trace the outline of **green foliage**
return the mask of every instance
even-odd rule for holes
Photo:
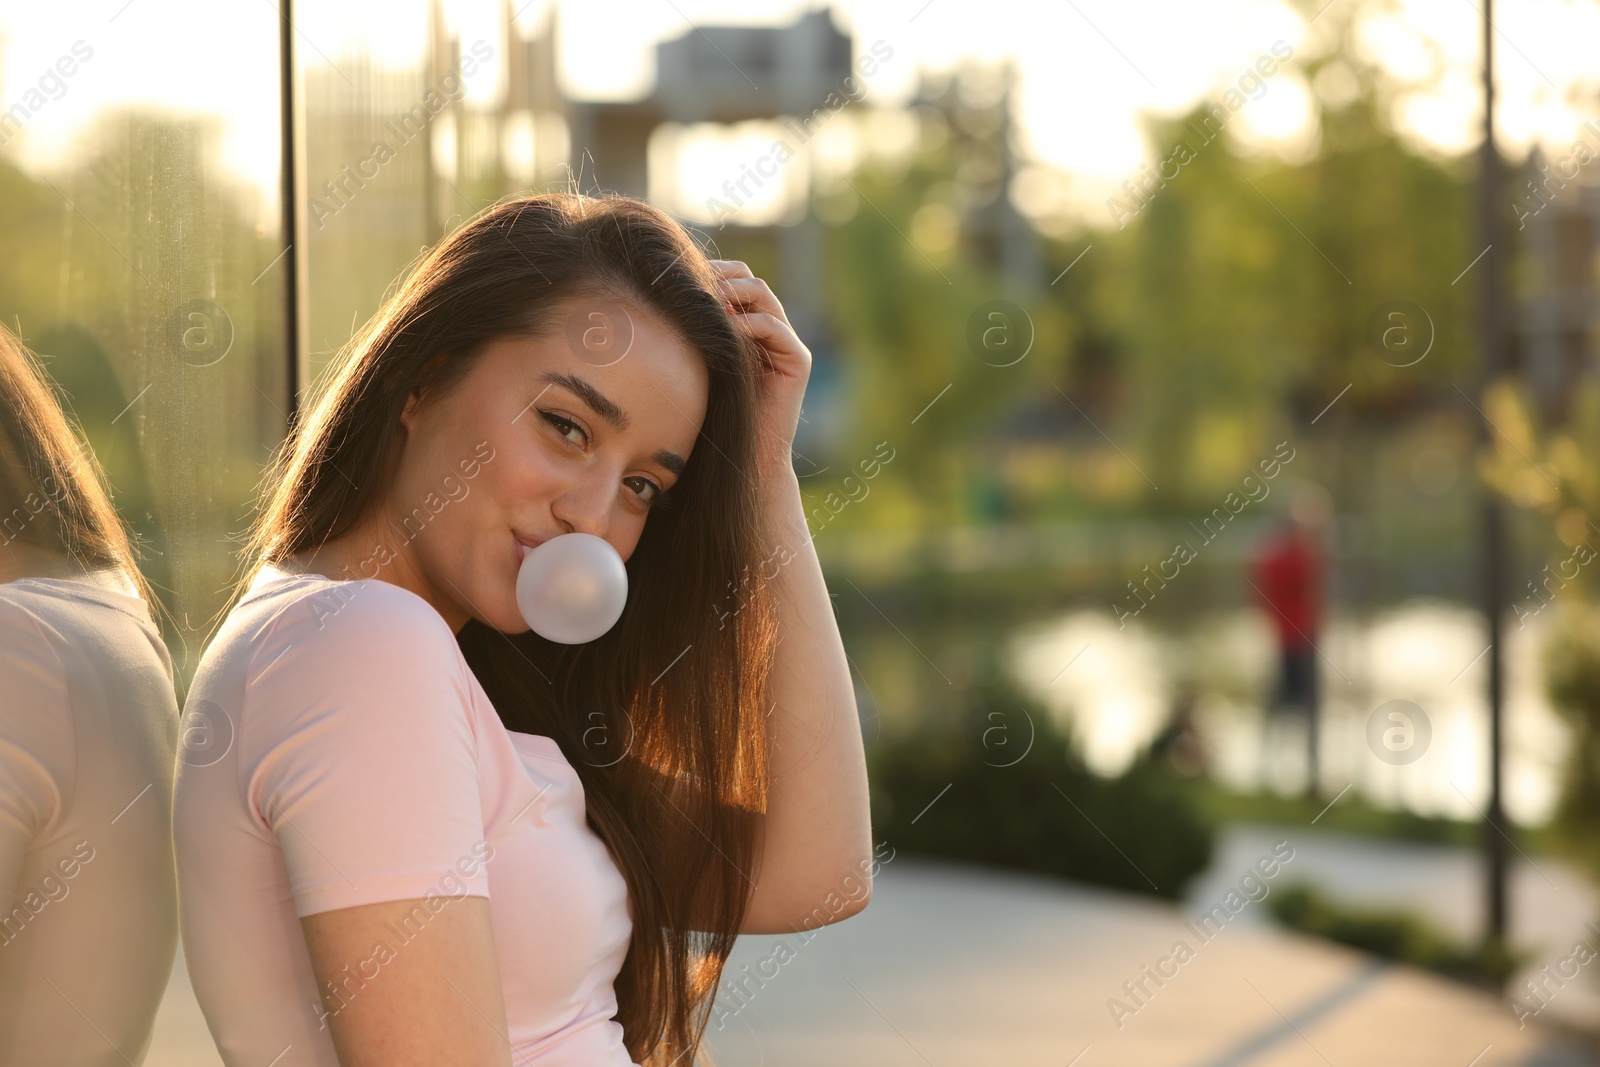
[[[1320,56],[1297,56],[1294,63],[1310,81],[1330,61],[1354,68],[1360,94],[1339,108],[1315,100],[1319,149],[1305,162],[1246,158],[1226,130],[1208,143],[1198,131],[1213,102],[1152,128],[1149,141],[1159,159],[1186,143],[1195,155],[1123,228],[1098,238],[1111,267],[1085,279],[1098,283],[1092,298],[1108,307],[1122,351],[1123,373],[1140,384],[1124,414],[1154,481],[1206,492],[1229,481],[1275,435],[1315,415],[1348,384],[1352,388],[1320,429],[1338,434],[1346,422],[1393,415],[1417,404],[1427,390],[1445,390],[1471,359],[1472,294],[1449,283],[1471,258],[1471,175],[1464,163],[1425,157],[1401,139],[1388,119],[1388,86],[1376,67],[1360,67],[1345,24],[1341,45]],[[1380,360],[1366,339],[1367,320],[1380,305],[1404,298],[1427,310],[1437,334],[1426,361],[1399,369]]]
[[[1545,567],[1525,566],[1533,580],[1510,593],[1520,626],[1552,604],[1555,624],[1543,652],[1544,687],[1553,706],[1561,713],[1572,732],[1554,831],[1563,846],[1596,871],[1600,871],[1600,849],[1595,831],[1600,830],[1600,641],[1596,627],[1600,614],[1585,602],[1594,572],[1593,519],[1600,511],[1600,466],[1593,457],[1600,442],[1600,389],[1586,382],[1567,395],[1565,417],[1558,421],[1542,410],[1526,387],[1502,380],[1488,390],[1482,402],[1497,431],[1492,446],[1479,457],[1479,468],[1488,484],[1508,501],[1554,525],[1557,538]]]
[[[1594,578],[1597,572],[1596,519],[1600,512],[1600,388],[1584,381],[1563,394],[1560,412],[1544,409],[1527,386],[1503,379],[1487,391],[1482,403],[1497,432],[1478,460],[1483,478],[1499,495],[1555,530],[1545,557],[1523,564],[1524,586],[1510,590],[1510,606],[1522,626],[1535,617],[1553,618],[1541,663],[1546,694],[1570,730],[1562,788],[1551,832],[1554,841],[1591,871],[1600,875],[1600,609],[1593,605]]]
[[[1320,45],[1307,41],[1265,90],[1284,93],[1292,77],[1311,84],[1314,145],[1298,155],[1259,154],[1235,135],[1244,111],[1208,135],[1199,129],[1216,100],[1148,126],[1151,155],[1163,161],[1183,142],[1192,154],[1162,185],[1119,198],[1138,209],[1095,211],[1079,228],[1043,241],[1041,285],[1035,296],[1007,292],[962,229],[951,249],[929,241],[926,218],[966,219],[964,174],[982,153],[928,108],[917,155],[901,173],[867,165],[836,196],[854,212],[829,230],[827,303],[847,364],[855,439],[828,460],[846,465],[888,436],[903,457],[873,507],[840,521],[892,525],[990,520],[1005,495],[1008,516],[1191,515],[1285,437],[1328,439],[1323,468],[1295,474],[1325,480],[1340,502],[1355,508],[1375,491],[1364,483],[1406,417],[1444,406],[1467,422],[1453,385],[1476,364],[1475,289],[1451,284],[1479,250],[1473,225],[1474,160],[1431,155],[1397,132],[1390,117],[1406,91],[1355,43],[1356,25],[1375,5],[1357,2],[1317,11]],[[964,322],[978,304],[998,296],[1024,305],[1038,332],[1027,359],[1009,368],[988,367],[965,350]],[[1398,368],[1378,357],[1367,337],[1368,323],[1380,306],[1401,299],[1424,308],[1435,336],[1426,359]],[[1045,410],[1060,422],[1055,438],[1030,448],[1006,440],[1007,413]],[[1349,390],[1314,428],[1307,424],[1348,386]],[[1337,81],[1349,91],[1331,96],[1323,84]]]
[[[1526,959],[1525,953],[1515,952],[1498,940],[1488,939],[1464,947],[1413,913],[1397,909],[1342,907],[1308,886],[1293,885],[1280,888],[1267,903],[1276,920],[1289,928],[1333,940],[1384,957],[1411,964],[1458,979],[1500,990]]]
[[[215,622],[237,568],[228,535],[246,519],[268,451],[283,437],[283,273],[265,273],[284,251],[282,238],[256,222],[257,198],[249,183],[219,167],[217,123],[200,117],[167,115],[136,105],[99,112],[62,161],[26,169],[0,159],[0,227],[9,255],[0,258],[0,317],[36,351],[65,410],[107,473],[113,502],[131,528],[141,569],[155,588],[181,694],[186,690],[200,648],[182,633]],[[188,342],[201,334],[218,344],[199,358]],[[194,305],[207,305],[206,321],[198,323]]]
[[[822,194],[822,199],[844,198],[855,207],[849,222],[830,228],[826,244],[825,299],[843,351],[850,411],[845,439],[828,460],[843,472],[885,438],[896,449],[894,476],[875,488],[874,521],[887,524],[959,523],[984,504],[986,489],[970,484],[983,476],[990,452],[973,444],[994,433],[1019,398],[1055,394],[1049,383],[1060,377],[1068,344],[1070,310],[1056,300],[1007,290],[997,271],[980,260],[963,234],[944,250],[932,243],[939,230],[918,219],[958,217],[962,195],[951,180],[970,154],[941,132],[945,121],[931,107],[918,116],[924,131],[919,148],[903,174],[870,165],[854,175],[840,193]],[[1027,323],[1009,325],[1034,336],[1028,354],[1010,366],[992,366],[970,347],[969,328],[983,306],[998,299],[1022,306]],[[842,526],[857,524],[862,516],[845,516]]]
[[[1419,815],[1410,811],[1376,807],[1351,792],[1329,807],[1327,799],[1260,793],[1247,794],[1230,792],[1213,783],[1207,782],[1199,785],[1199,796],[1209,816],[1220,824],[1243,821],[1304,826],[1317,819],[1317,829],[1373,837],[1474,847],[1482,840],[1482,823]]]
[[[982,694],[963,729],[929,730],[869,745],[868,759],[874,799],[873,834],[906,851],[1051,874],[1100,885],[1178,899],[1186,882],[1209,865],[1214,843],[1213,827],[1196,800],[1193,786],[1152,759],[1139,759],[1121,776],[1109,779],[1090,773],[1066,737],[1052,729],[1047,714],[992,686]]]
[[[1544,652],[1544,677],[1547,694],[1571,730],[1563,786],[1556,813],[1556,829],[1564,846],[1593,871],[1600,872],[1600,801],[1600,627],[1600,611],[1586,606],[1571,605],[1564,611]]]

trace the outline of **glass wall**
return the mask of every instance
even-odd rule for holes
[[[0,23],[0,318],[40,356],[66,408],[109,476],[117,507],[138,533],[143,569],[170,615],[163,627],[182,695],[235,570],[231,535],[244,528],[261,466],[283,436],[288,405],[284,331],[285,297],[279,198],[278,18],[270,6],[217,5],[177,0],[77,6],[68,18],[51,6],[9,6]]]
[[[0,15],[0,322],[37,355],[46,403],[23,402],[15,360],[7,359],[3,577],[8,628],[0,639],[0,741],[8,755],[0,780],[0,925],[5,954],[0,972],[0,1059],[103,1063],[112,1050],[130,1061],[211,1067],[221,1062],[189,988],[177,936],[169,809],[179,708],[238,576],[237,540],[249,521],[261,469],[284,438],[289,416],[287,244],[282,227],[279,15],[272,5],[221,5],[188,0],[117,0],[77,5],[6,5]],[[37,482],[40,468],[28,448],[49,438],[29,412],[58,409],[68,421],[65,450],[91,454],[105,472],[112,504],[132,529],[139,568],[157,600],[157,631],[132,632],[136,603],[26,565],[43,528],[78,510],[87,495],[62,494],[54,516],[18,512],[14,490]],[[90,964],[65,945],[97,944]],[[41,807],[28,782],[50,782]]]
[[[556,86],[553,57],[554,7],[540,3],[514,8],[502,1],[376,3],[371,0],[338,0],[306,6],[297,16],[297,70],[304,102],[304,231],[308,250],[308,346],[304,380],[314,384],[331,357],[377,309],[386,291],[427,246],[506,193],[564,186],[568,151],[567,122]]]

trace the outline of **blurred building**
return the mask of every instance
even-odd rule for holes
[[[1019,75],[1014,59],[995,66],[966,65],[950,73],[922,73],[909,107],[937,116],[951,142],[949,155],[958,161],[953,190],[964,241],[973,262],[991,267],[1002,277],[1007,298],[1023,303],[1045,289],[1040,241],[1032,225],[1017,209],[1008,189],[1022,164],[1014,102]]]
[[[657,83],[641,100],[621,102],[571,102],[572,173],[586,175],[579,185],[585,192],[594,187],[646,198],[654,186],[664,208],[682,211],[684,198],[677,186],[677,162],[670,151],[655,158],[664,173],[651,174],[653,144],[662,128],[789,119],[790,136],[799,141],[802,156],[811,131],[827,119],[826,99],[843,88],[852,73],[852,38],[838,30],[826,8],[805,13],[785,27],[703,25],[656,46]],[[728,190],[718,225],[708,229],[712,254],[725,258],[746,258],[714,244],[728,225],[738,228],[738,245],[769,249],[778,273],[769,280],[796,332],[814,356],[805,421],[800,425],[794,445],[803,458],[826,452],[834,440],[844,385],[836,342],[825,311],[823,292],[823,226],[799,196],[776,224],[741,225],[738,209],[764,179],[747,165],[725,176]],[[809,171],[805,169],[784,184],[804,183]],[[802,473],[816,460],[802,459],[796,467]]]
[[[507,0],[498,47],[449,35],[439,3],[431,5],[427,60],[417,69],[380,69],[358,54],[306,66],[305,173],[312,300],[312,374],[374,309],[396,273],[424,247],[488,203],[519,190],[572,187],[584,192],[649,196],[652,137],[664,126],[794,118],[802,131],[851,73],[852,41],[835,27],[827,10],[814,10],[783,27],[701,27],[657,46],[657,83],[643,99],[625,102],[568,100],[557,87],[556,10],[553,4],[532,37],[521,36]],[[741,227],[735,211],[727,222],[742,231],[740,245],[770,246],[779,267],[773,283],[795,328],[814,353],[813,399],[838,384],[835,350],[822,304],[822,232],[802,201],[801,209],[775,225]],[[491,106],[469,106],[456,86],[455,74],[487,62],[501,65],[503,90]],[[819,417],[802,425],[802,434],[829,425]],[[390,150],[376,158],[379,141]]]
[[[449,33],[438,0],[430,7],[426,60],[412,69],[379,68],[361,54],[305,64],[305,167],[308,218],[311,378],[378,305],[394,276],[424,248],[490,202],[522,190],[564,188],[648,197],[684,221],[712,255],[776,264],[769,280],[814,359],[805,417],[796,439],[797,469],[828,453],[849,419],[839,347],[824,304],[824,224],[811,210],[816,134],[836,111],[858,109],[865,80],[852,38],[837,27],[828,8],[812,9],[783,26],[699,26],[656,46],[656,81],[643,97],[629,101],[568,100],[557,85],[557,10],[551,4],[531,35],[524,37],[506,0],[498,41],[464,41]],[[1016,67],[985,68],[969,64],[950,74],[923,74],[907,107],[946,138],[957,173],[933,192],[954,211],[970,261],[999,271],[1008,298],[1023,303],[1044,288],[1038,237],[1007,194],[1019,165],[1013,109]],[[694,173],[696,190],[719,189],[715,214],[691,203],[678,153],[696,126],[730,127],[765,122],[793,154],[774,168],[765,156],[729,167],[727,175]],[[465,100],[453,73],[498,64],[501,90],[491,102]],[[750,210],[756,191],[781,201],[777,213]],[[392,151],[380,161],[373,157],[379,141]]]

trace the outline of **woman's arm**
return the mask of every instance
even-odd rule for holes
[[[240,781],[248,784],[248,810],[277,840],[314,974],[323,1017],[343,1067],[510,1066],[506,1016],[489,914],[486,832],[469,677],[445,620],[421,596],[383,580],[348,582],[330,611],[327,593],[312,593],[280,608],[255,646],[245,681],[248,705],[239,734]]]
[[[763,364],[757,470],[748,473],[761,485],[763,545],[786,559],[772,580],[779,621],[769,732],[772,760],[764,827],[765,842],[757,863],[751,902],[741,933],[784,933],[826,924],[859,912],[870,899],[872,856],[865,756],[848,665],[829,596],[809,532],[791,454],[811,365],[811,353],[797,336],[773,290],[742,261],[712,260],[736,324],[758,343]]]
[[[304,916],[301,921],[328,1026],[342,1067],[510,1067],[511,1057],[500,977],[492,934],[488,898],[466,895],[431,913],[422,899],[391,901],[331,910]],[[412,940],[401,941],[395,930],[407,932]]]
[[[831,601],[807,526],[797,478],[791,469],[765,476],[764,544],[788,546],[787,559],[771,582],[779,613],[779,636],[773,678],[774,709],[769,720],[772,768],[765,817],[765,844],[757,864],[751,905],[741,934],[786,933],[834,922],[859,912],[870,900],[872,849],[864,750],[849,668]]]

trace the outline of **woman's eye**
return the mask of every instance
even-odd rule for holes
[[[584,433],[577,424],[554,413],[541,411],[541,415],[556,428],[557,432],[565,437],[570,430],[577,430],[580,435]],[[576,444],[582,444],[582,441],[572,441]]]
[[[659,486],[649,479],[643,477],[634,479],[645,492],[640,497],[647,505],[655,503],[663,491]]]

